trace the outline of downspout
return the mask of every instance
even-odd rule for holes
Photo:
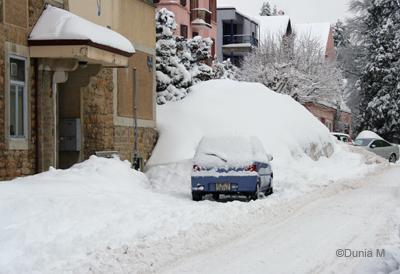
[[[137,113],[137,90],[138,86],[137,83],[137,77],[136,68],[134,68],[133,71],[133,84],[132,86],[134,90],[133,99],[133,104],[134,124],[134,152],[133,161],[134,169],[139,170],[140,170],[139,156],[138,147],[138,132]]]
[[[39,153],[40,154],[39,134],[40,118],[39,95],[39,68],[38,59],[34,59],[34,71],[35,75],[34,77],[35,85],[34,83],[35,91],[35,127],[36,131],[35,132],[36,136],[35,151],[35,173],[39,173],[40,171],[40,167],[39,163],[40,159]]]

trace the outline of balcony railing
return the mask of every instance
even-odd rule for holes
[[[202,21],[204,21],[204,23],[210,26],[211,26],[211,13],[209,10],[200,8],[195,8],[191,10],[191,22],[193,23],[194,21],[199,24]]]
[[[223,38],[223,45],[234,44],[239,44],[248,43],[252,45],[257,47],[259,43],[258,39],[251,35],[224,35]]]

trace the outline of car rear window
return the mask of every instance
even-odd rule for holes
[[[356,139],[354,142],[355,145],[358,146],[368,146],[369,144],[372,140],[373,139]]]
[[[255,162],[268,162],[268,159],[262,144],[258,138],[254,137],[204,137],[200,142],[194,158],[194,163],[203,167],[240,167],[249,165]]]

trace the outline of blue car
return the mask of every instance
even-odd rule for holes
[[[255,200],[263,194],[267,196],[273,193],[273,174],[271,165],[272,157],[266,153],[262,144],[258,138],[254,137],[204,137],[199,144],[194,158],[191,178],[192,190],[192,197],[194,201],[201,201],[205,195],[212,194],[215,200],[219,199],[220,194],[229,195],[243,195]]]

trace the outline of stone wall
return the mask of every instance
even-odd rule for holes
[[[131,160],[133,156],[134,144],[134,131],[133,127],[115,126],[114,136],[115,144],[114,148],[119,152],[121,159],[126,160]],[[157,131],[153,128],[138,128],[138,144],[139,156],[143,158],[145,164],[150,157],[154,147],[157,141],[158,136]]]
[[[84,158],[86,159],[96,151],[107,150],[114,150],[113,138],[114,134],[113,115],[113,74],[112,69],[102,69],[97,76],[93,77],[87,87],[81,89],[83,101],[83,126]]]
[[[82,89],[83,107],[83,128],[84,158],[87,159],[97,151],[117,151],[123,160],[132,160],[134,141],[134,132],[133,127],[119,126],[114,126],[113,115],[113,73],[111,69],[102,69],[99,74],[92,78],[88,86]],[[157,133],[155,129],[151,128],[138,128],[138,148],[141,156],[146,162],[149,158],[157,140]]]
[[[27,46],[27,37],[33,25],[36,21],[41,12],[43,5],[43,0],[31,0],[28,2],[28,12],[29,18],[25,21],[28,22],[26,27],[17,26],[6,23],[1,17],[0,26],[0,180],[5,180],[20,176],[34,174],[36,170],[35,152],[36,144],[36,139],[35,120],[35,115],[36,105],[35,100],[36,96],[35,83],[35,70],[32,61],[31,63],[28,76],[29,86],[28,86],[30,97],[28,101],[29,117],[31,126],[28,130],[29,136],[27,150],[10,150],[7,144],[6,134],[8,134],[5,123],[5,95],[5,67],[6,63],[5,48],[7,42],[23,46]],[[10,16],[17,16],[20,11],[15,9],[11,6],[7,11]],[[1,10],[4,7],[4,1],[0,0]],[[2,10],[0,14],[4,14]]]

